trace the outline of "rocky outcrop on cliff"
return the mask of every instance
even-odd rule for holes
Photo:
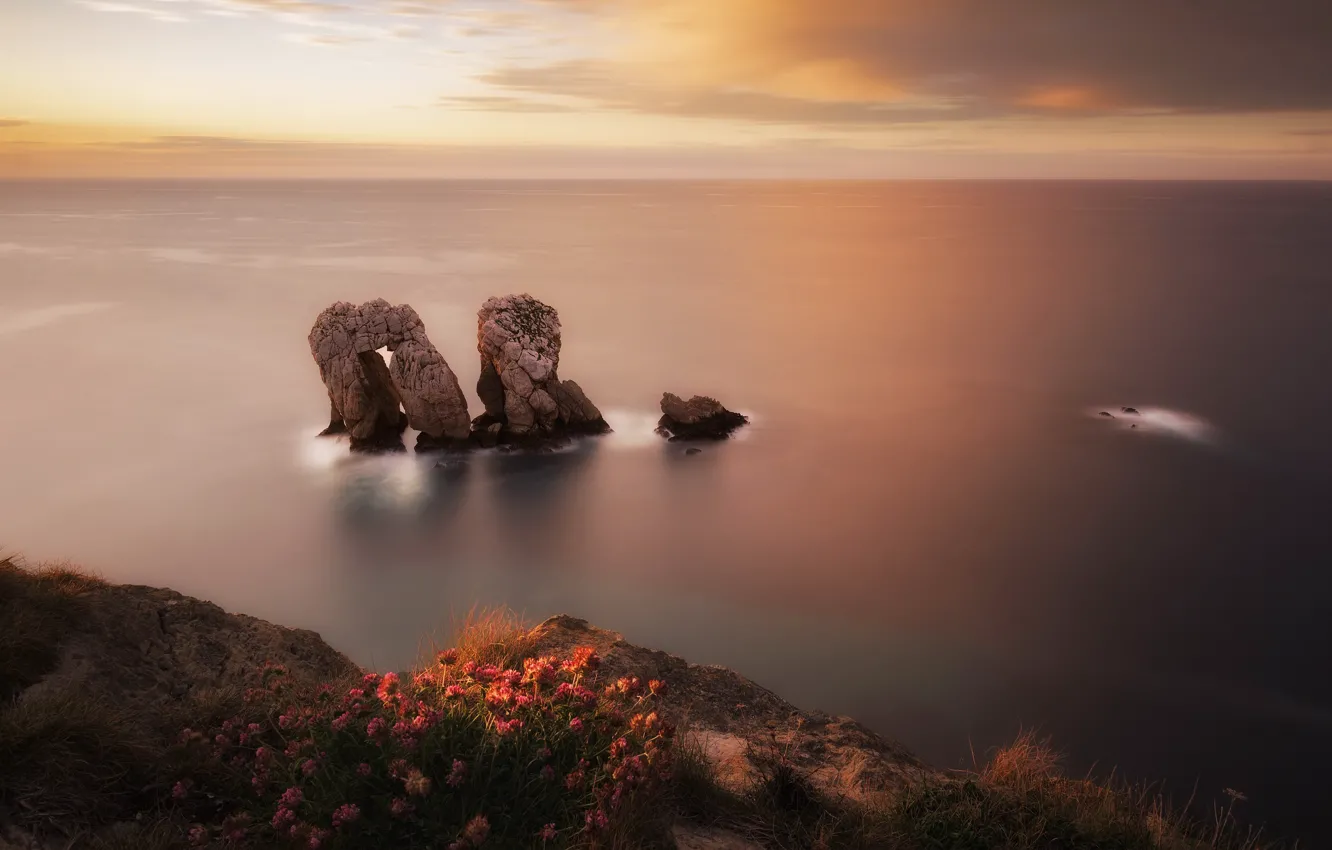
[[[478,350],[482,367],[476,390],[485,407],[485,414],[476,423],[479,430],[500,422],[504,435],[516,438],[553,436],[565,433],[603,433],[609,429],[601,413],[574,381],[560,381],[558,370],[561,345],[561,328],[557,311],[529,295],[523,294],[488,299],[478,313]]]
[[[358,672],[356,666],[312,631],[280,627],[246,615],[228,613],[218,606],[165,589],[138,586],[93,584],[78,595],[80,615],[60,641],[57,665],[39,681],[18,694],[19,701],[66,692],[94,695],[118,709],[151,708],[141,716],[161,715],[160,708],[221,689],[256,685],[266,663],[286,665],[296,677],[319,682]]]
[[[738,790],[757,776],[756,756],[774,744],[816,783],[831,793],[857,798],[895,788],[934,772],[901,745],[881,737],[852,719],[802,710],[728,668],[693,664],[675,656],[626,643],[622,636],[568,616],[556,616],[536,627],[531,634],[539,653],[562,653],[579,646],[594,646],[602,660],[602,672],[609,677],[636,676],[645,682],[655,678],[668,684],[664,705],[705,749],[725,782]]]
[[[434,446],[466,441],[470,433],[470,415],[457,377],[427,336],[423,322],[409,305],[391,305],[380,298],[358,306],[339,301],[320,313],[307,339],[329,395],[331,409],[329,433],[350,433],[353,449],[401,449],[401,434],[408,425],[422,433],[425,442]],[[386,366],[378,349],[392,351],[391,362]]]
[[[687,400],[668,392],[663,395],[660,405],[662,414],[655,432],[673,441],[690,440],[720,440],[728,438],[733,432],[748,424],[748,417],[728,410],[715,399],[703,396],[695,396]]]

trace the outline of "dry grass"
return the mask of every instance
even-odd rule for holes
[[[521,616],[506,608],[488,608],[474,607],[462,618],[452,624],[449,636],[443,645],[457,650],[460,662],[473,661],[480,665],[493,664],[502,668],[512,667],[534,652],[536,645],[529,628]],[[431,651],[431,661],[441,647],[436,644]]]
[[[83,592],[103,582],[62,564],[47,565],[30,569],[15,557],[0,559],[0,700],[8,700],[55,668],[59,658],[59,647],[70,626],[84,610]]]
[[[76,694],[38,694],[7,706],[0,714],[0,809],[8,812],[11,818],[36,832],[71,832],[108,822],[138,811],[145,793],[155,782],[166,747],[111,707]]]
[[[1201,822],[1171,807],[1162,793],[1149,786],[1133,786],[1114,780],[1072,779],[1062,775],[1060,753],[1028,732],[992,755],[988,762],[957,778],[933,778],[893,793],[862,801],[824,794],[775,746],[753,750],[749,756],[758,769],[758,782],[744,794],[735,794],[718,787],[715,774],[702,752],[683,747],[677,753],[675,808],[688,821],[727,829],[767,848],[846,848],[850,850],[1112,850],[1259,850],[1284,846],[1241,824],[1233,811],[1238,795]]]

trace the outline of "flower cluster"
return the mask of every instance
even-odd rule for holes
[[[337,690],[327,684],[313,693],[294,684],[285,670],[271,666],[260,673],[263,687],[247,691],[245,712],[204,733],[184,729],[179,745],[205,761],[208,768],[175,784],[170,797],[201,821],[189,832],[192,845],[258,840],[284,846],[330,850],[368,846],[474,848],[494,846],[598,846],[632,801],[643,801],[670,772],[673,730],[654,704],[665,691],[664,683],[625,677],[599,683],[600,657],[588,646],[561,657],[550,655],[523,660],[520,670],[462,659],[456,650],[441,652],[434,664],[409,676],[370,674]]]

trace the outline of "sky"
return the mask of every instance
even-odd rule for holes
[[[1325,0],[454,0],[0,0],[0,177],[618,177],[1332,179],[1332,2]]]

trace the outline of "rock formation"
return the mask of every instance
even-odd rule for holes
[[[669,392],[664,394],[661,403],[662,416],[655,432],[673,441],[686,440],[724,440],[749,421],[746,416],[728,410],[716,400],[708,397],[695,396],[687,401]]]
[[[478,313],[478,350],[482,367],[476,390],[487,410],[474,423],[478,431],[493,435],[493,425],[502,424],[502,440],[526,441],[577,433],[603,433],[610,430],[600,412],[574,381],[561,381],[557,374],[561,344],[561,328],[556,310],[525,294],[488,299]]]
[[[409,305],[391,305],[380,298],[358,306],[339,301],[320,313],[307,339],[330,398],[330,425],[324,434],[350,433],[353,450],[402,449],[401,434],[409,425],[421,432],[417,448],[440,447],[467,441],[471,430],[467,404],[456,376],[426,335],[424,324]],[[391,363],[386,365],[377,350],[385,348],[392,352]]]

